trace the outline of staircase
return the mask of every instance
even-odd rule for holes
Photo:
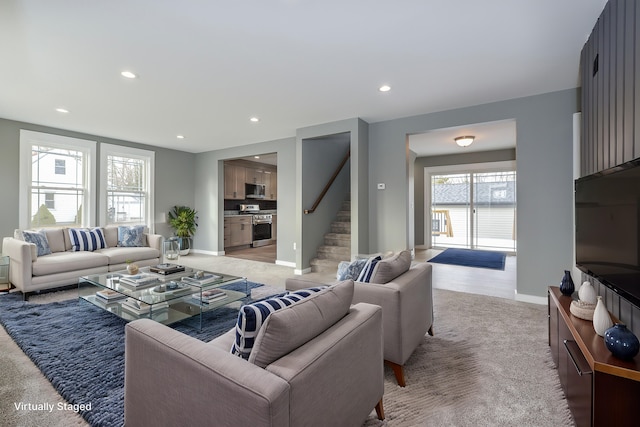
[[[340,261],[350,261],[351,255],[350,247],[351,237],[351,208],[350,201],[343,201],[341,209],[337,214],[336,218],[331,225],[331,231],[324,236],[324,245],[320,246],[317,251],[317,257],[311,260],[310,264],[312,272],[332,273],[336,273],[338,265]]]

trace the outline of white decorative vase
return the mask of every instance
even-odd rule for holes
[[[613,323],[610,316],[608,311],[602,300],[602,296],[597,296],[597,301],[593,316],[593,324],[595,332],[600,336],[604,336],[606,330],[613,326]]]
[[[591,283],[585,280],[581,286],[578,292],[579,299],[584,302],[592,304],[597,304],[597,297],[595,289]]]
[[[127,265],[127,270],[129,274],[134,275],[138,273],[139,269],[138,265],[133,263],[131,263]]]

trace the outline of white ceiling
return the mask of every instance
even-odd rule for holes
[[[357,117],[373,122],[577,87],[579,54],[607,0],[461,0],[439,1],[415,0],[252,0],[232,1],[196,0],[1,0],[0,5],[0,117],[197,153],[212,150],[294,136],[297,128]],[[128,80],[119,75],[124,69],[138,73],[138,79]],[[383,94],[376,89],[384,83],[392,90]],[[59,106],[71,111],[65,115],[54,110]],[[257,124],[248,120],[253,116],[261,118]]]
[[[416,153],[418,157],[465,153],[481,151],[488,151],[512,148],[516,147],[516,120],[504,120],[498,121],[481,123],[433,130],[423,133],[409,136],[409,148]],[[464,147],[458,146],[454,139],[461,136],[475,136],[474,142],[470,146]]]

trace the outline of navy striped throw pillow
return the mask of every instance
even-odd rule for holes
[[[93,251],[97,249],[108,248],[102,229],[98,228],[91,229],[93,230],[70,228],[69,233],[73,251]]]
[[[271,313],[289,306],[327,287],[323,286],[294,291],[282,296],[271,298],[265,300],[242,306],[239,311],[238,319],[236,325],[236,335],[235,340],[231,348],[231,353],[244,359],[248,359],[259,331],[264,322]]]

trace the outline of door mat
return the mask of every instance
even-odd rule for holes
[[[482,268],[500,270],[504,270],[505,266],[506,253],[500,252],[466,249],[449,248],[427,261],[429,262],[470,267]]]

